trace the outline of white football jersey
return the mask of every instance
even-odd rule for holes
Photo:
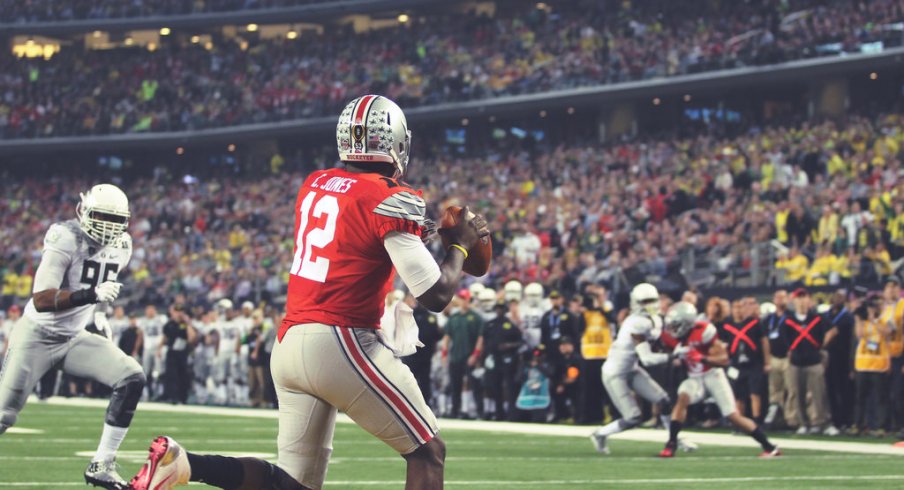
[[[112,339],[114,344],[119,345],[119,341],[123,332],[128,329],[130,323],[129,318],[125,316],[121,318],[116,318],[114,315],[108,318],[112,335]]]
[[[649,316],[645,314],[631,313],[623,322],[609,351],[608,357],[604,365],[605,372],[612,374],[630,372],[638,366],[638,358],[635,348],[634,336],[642,336],[647,342],[657,340],[662,332],[662,320],[659,315]]]
[[[166,315],[159,314],[152,317],[143,316],[137,319],[137,323],[144,333],[144,341],[145,345],[152,345],[156,348],[163,334],[163,328],[168,321]]]
[[[219,342],[218,355],[222,356],[234,354],[237,340],[241,334],[241,322],[237,321],[238,318],[227,320],[224,316],[217,320],[216,325],[219,335]]]
[[[113,243],[103,246],[89,238],[80,228],[77,219],[52,224],[44,237],[44,253],[51,250],[65,256],[68,264],[65,274],[59,278],[58,289],[72,291],[95,287],[103,282],[116,280],[119,272],[126,267],[131,257],[132,245],[130,234],[125,233]],[[37,312],[31,298],[24,309],[24,315],[37,324],[51,332],[70,336],[78,333],[93,321],[94,304],[80,306],[57,312]]]
[[[5,343],[11,334],[15,322],[9,319],[4,320],[0,321],[0,355],[3,355],[4,351]]]
[[[523,304],[519,310],[525,341],[531,349],[537,348],[541,341],[541,319],[546,310],[541,306],[530,306]]]

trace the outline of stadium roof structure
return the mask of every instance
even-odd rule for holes
[[[623,83],[611,84],[522,95],[506,96],[488,99],[405,108],[408,120],[413,123],[449,121],[464,117],[499,116],[526,114],[537,110],[569,106],[600,107],[613,103],[692,92],[713,95],[741,90],[746,87],[770,87],[787,83],[816,82],[827,77],[900,66],[904,63],[904,46],[875,53],[848,54],[840,56],[817,58],[763,66],[748,67]],[[0,140],[0,156],[67,150],[114,150],[158,147],[162,145],[202,145],[223,142],[238,142],[264,138],[272,138],[329,131],[335,128],[336,116],[322,117],[197,130],[149,133]]]
[[[18,23],[0,23],[0,35],[10,36],[17,35],[58,35],[75,34],[97,30],[116,32],[141,29],[158,29],[164,26],[174,28],[256,23],[262,24],[324,20],[344,15],[365,14],[435,5],[436,0],[339,0],[288,7],[280,7],[261,9],[251,9],[217,12],[116,18],[106,19],[88,19]],[[454,3],[460,0],[448,0],[443,3]]]

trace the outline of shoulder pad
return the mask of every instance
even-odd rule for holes
[[[622,328],[626,328],[633,335],[648,335],[654,326],[653,322],[649,317],[632,314],[627,317],[624,321]]]
[[[68,254],[73,253],[78,250],[79,244],[83,239],[80,228],[73,222],[68,222],[56,223],[51,225],[44,237],[44,248],[56,250]]]
[[[711,323],[707,323],[705,327],[703,327],[703,331],[701,333],[701,341],[704,343],[708,343],[712,341],[716,337],[718,332],[716,327]]]
[[[423,225],[426,213],[426,202],[407,187],[402,190],[389,194],[374,208],[373,213],[380,215],[395,218],[410,220],[415,222],[419,225]]]
[[[124,232],[112,245],[114,248],[118,248],[128,250],[132,250],[132,240],[130,235],[128,232]]]

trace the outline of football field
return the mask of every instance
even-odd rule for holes
[[[660,489],[665,488],[845,488],[904,488],[904,448],[892,448],[888,441],[847,443],[832,439],[780,439],[787,456],[776,460],[757,459],[758,448],[746,437],[707,433],[688,434],[690,439],[701,443],[700,451],[664,461],[654,457],[662,445],[663,431],[638,430],[611,442],[612,456],[600,456],[591,448],[586,427],[519,425],[456,421],[441,421],[448,450],[446,477],[449,488],[501,489],[544,488],[579,489],[602,488]],[[102,423],[104,402],[55,400],[48,403],[29,401],[15,430],[0,437],[0,488],[52,488],[83,487],[82,473],[95,448]],[[149,440],[160,433],[171,435],[192,451],[255,455],[275,460],[276,419],[274,411],[187,408],[156,404],[142,404],[120,455],[123,476],[131,475],[141,466]],[[371,489],[404,488],[404,461],[388,448],[353,424],[338,423],[326,488]]]

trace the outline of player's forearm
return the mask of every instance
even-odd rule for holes
[[[720,352],[722,353],[710,354],[704,357],[703,361],[707,364],[711,366],[720,367],[726,367],[730,364],[730,360],[729,356],[727,352]]]
[[[35,309],[39,312],[55,312],[67,310],[76,307],[97,303],[97,294],[93,288],[88,288],[75,291],[71,291],[58,289],[48,289],[34,293],[32,298],[34,303]]]
[[[458,249],[453,247],[449,249],[442,264],[440,264],[440,278],[423,294],[417,298],[418,302],[432,312],[441,312],[451,301],[455,292],[459,286],[462,272],[462,268],[464,261],[464,254]]]

